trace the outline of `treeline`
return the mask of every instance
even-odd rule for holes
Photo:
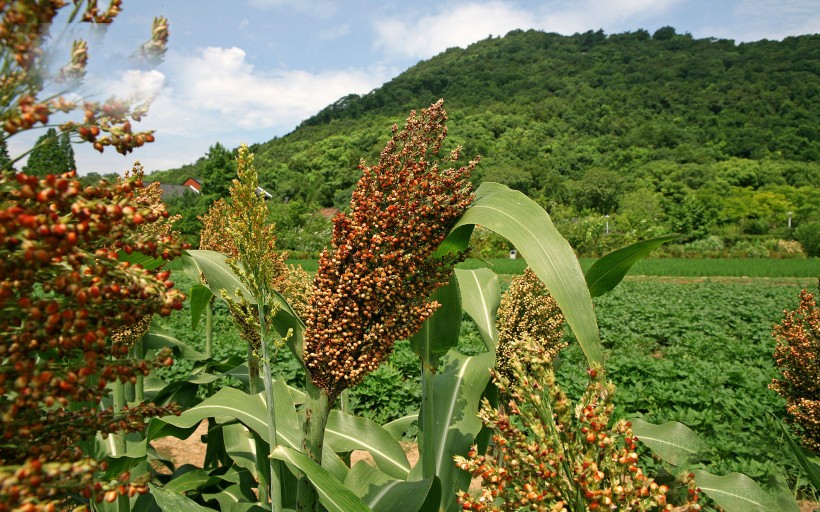
[[[301,208],[344,207],[358,176],[359,158],[373,162],[390,133],[389,126],[402,120],[410,109],[424,107],[443,96],[450,116],[448,145],[462,145],[465,159],[480,154],[483,159],[474,181],[497,181],[522,191],[548,208],[567,234],[607,223],[612,234],[625,241],[673,231],[684,233],[683,241],[695,241],[714,234],[729,240],[752,236],[790,238],[800,228],[820,219],[820,35],[738,44],[730,40],[696,39],[666,26],[652,34],[644,30],[608,36],[601,31],[565,36],[534,31],[514,31],[502,38],[490,38],[463,49],[451,49],[417,65],[367,95],[349,95],[324,109],[286,136],[253,146],[261,183],[276,201]],[[151,178],[202,176],[209,158],[203,158],[197,164],[155,175]],[[576,244],[600,244],[599,240],[577,236]]]

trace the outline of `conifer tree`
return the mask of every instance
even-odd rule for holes
[[[63,170],[60,172],[68,172],[76,170],[76,165],[74,152],[70,140],[70,134],[67,132],[62,132],[59,137],[59,143],[58,143],[63,165]]]
[[[26,166],[23,168],[23,172],[29,175],[43,177],[49,174],[60,174],[64,172],[66,167],[64,155],[61,149],[56,130],[51,128],[41,137],[37,141],[29,156]]]
[[[14,171],[11,158],[9,154],[7,144],[5,139],[0,139],[0,172],[9,171]]]

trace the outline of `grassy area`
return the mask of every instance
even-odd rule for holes
[[[820,277],[820,258],[798,259],[692,259],[670,258],[649,258],[638,262],[630,271],[628,275],[666,276],[677,277],[707,277],[712,276],[735,277],[792,277],[809,278]],[[526,265],[524,259],[489,259],[485,260],[469,258],[458,267],[470,269],[487,267],[499,274],[510,274],[514,275],[522,273]],[[315,272],[317,268],[317,260],[289,260],[289,263],[301,265],[307,272]],[[585,272],[594,262],[594,258],[580,258],[582,267]]]

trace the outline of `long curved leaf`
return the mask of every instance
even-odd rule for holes
[[[153,497],[160,508],[163,512],[212,512],[212,511],[199,505],[195,502],[179,493],[163,489],[152,484],[149,484],[150,493]]]
[[[177,356],[192,361],[201,361],[208,358],[203,354],[175,338],[155,321],[151,325],[143,341],[143,345],[145,349],[155,349],[169,347],[175,352]]]
[[[184,269],[188,275],[196,275],[195,280],[199,281],[199,272],[205,276],[207,285],[216,297],[221,297],[221,290],[225,290],[230,297],[237,299],[236,291],[247,301],[252,304],[256,303],[250,291],[226,263],[227,257],[219,252],[208,250],[188,250],[183,253],[182,260]]]
[[[370,512],[369,508],[346,486],[339,480],[304,454],[294,449],[279,445],[272,451],[272,457],[297,467],[311,482],[319,494],[319,500],[329,512]]]
[[[693,470],[696,485],[727,512],[798,512],[797,505],[791,499],[791,506],[787,505],[787,511],[783,510],[783,502],[776,499],[761,488],[758,484],[748,477],[740,473],[733,473],[723,476],[717,476],[703,470]]]
[[[208,305],[213,295],[211,291],[207,286],[200,284],[194,284],[190,292],[190,306],[191,312],[192,328],[196,329],[202,313]]]
[[[461,306],[458,285],[455,275],[451,275],[449,283],[437,289],[430,299],[439,302],[440,306],[423,324],[419,331],[410,338],[410,346],[414,353],[419,356],[423,364],[430,368],[438,367],[440,357],[457,345],[461,323]]]
[[[433,477],[418,481],[409,481],[395,480],[367,463],[360,461],[351,469],[345,481],[345,485],[353,491],[373,512],[417,512],[423,509],[426,504],[437,511],[440,496],[430,494],[440,494],[440,486],[436,487],[437,479]]]
[[[633,433],[639,441],[647,445],[657,455],[666,462],[675,466],[679,466],[698,460],[702,444],[696,433],[680,422],[671,421],[658,425],[647,422],[639,418],[629,420],[632,424]]]
[[[635,243],[612,252],[600,258],[590,267],[585,276],[586,281],[592,297],[603,295],[616,287],[635,263],[649,255],[653,251],[665,243],[678,238],[678,234],[672,234]]]
[[[390,477],[406,480],[410,470],[410,466],[404,450],[396,439],[386,430],[378,424],[369,419],[350,415],[337,410],[332,410],[329,415],[325,431],[325,442],[338,452],[345,452],[355,450],[366,450],[372,455],[378,467]]]
[[[495,351],[498,338],[498,331],[496,325],[496,314],[501,298],[500,288],[497,275],[489,269],[483,268],[482,269],[468,270],[456,269],[455,274],[458,280],[462,306],[464,310],[474,321],[489,351]]]
[[[805,473],[810,483],[815,489],[820,490],[820,465],[816,460],[812,460],[804,448],[801,447],[786,427],[784,423],[778,419],[774,419],[780,427],[785,437],[787,444],[797,463]]]
[[[404,433],[410,425],[418,421],[419,417],[419,413],[415,412],[382,425],[383,428],[387,431],[397,440],[401,440]]]
[[[493,231],[509,240],[521,253],[527,262],[555,299],[577,339],[589,362],[603,365],[603,352],[590,294],[579,263],[571,247],[554,226],[547,212],[526,196],[503,185],[484,182],[476,192],[476,199],[455,226],[440,250],[446,252],[457,249],[459,244],[463,244],[465,237],[463,230],[471,230],[473,225],[480,225]]]
[[[423,421],[424,429],[422,433],[420,460],[411,473],[411,480],[434,476],[439,477],[442,483],[442,510],[453,510],[457,507],[455,491],[468,488],[470,480],[469,473],[457,469],[452,459],[456,455],[466,455],[482,427],[477,414],[480,399],[490,378],[489,370],[494,364],[494,354],[488,352],[473,356],[465,356],[451,349],[445,358],[439,373],[425,376],[429,381],[427,388],[429,393],[423,414],[429,414],[430,418]]]

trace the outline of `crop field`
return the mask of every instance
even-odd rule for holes
[[[783,452],[773,417],[783,418],[785,402],[767,387],[774,375],[772,325],[779,322],[785,309],[796,307],[800,287],[816,290],[817,281],[809,277],[786,282],[761,279],[739,282],[705,282],[683,279],[673,281],[656,279],[625,280],[611,293],[594,300],[611,379],[617,385],[617,415],[624,417],[640,417],[655,423],[673,420],[682,422],[697,432],[705,444],[701,449],[703,467],[717,473],[741,471],[762,482],[775,466],[788,468],[792,482],[797,471]],[[420,397],[418,362],[405,341],[399,343],[390,359],[350,393],[354,413],[384,422],[417,410]],[[246,350],[221,301],[216,302],[215,355],[225,358],[234,354],[244,356]],[[562,353],[558,381],[576,398],[585,380],[585,359],[576,343]],[[187,307],[163,322],[180,340],[202,348],[202,326],[192,332]],[[287,349],[278,353],[276,372],[296,385],[304,378]],[[483,350],[483,345],[470,319],[464,318],[459,349],[468,354]],[[182,360],[166,371],[182,376],[191,370],[191,363]],[[182,290],[192,284],[182,272],[173,273]],[[215,385],[232,385],[230,379]]]
[[[636,263],[629,275],[664,276],[704,277],[718,276],[723,277],[767,277],[771,278],[794,277],[820,277],[820,258],[796,259],[744,258],[713,259],[673,258],[647,258]],[[498,274],[509,274],[516,275],[522,273],[527,263],[522,259],[483,259],[469,258],[458,267],[470,269],[488,267]],[[289,263],[301,265],[307,272],[315,272],[317,268],[317,260],[306,259],[302,260],[290,260]],[[581,258],[580,262],[585,271],[595,262],[594,258]]]

